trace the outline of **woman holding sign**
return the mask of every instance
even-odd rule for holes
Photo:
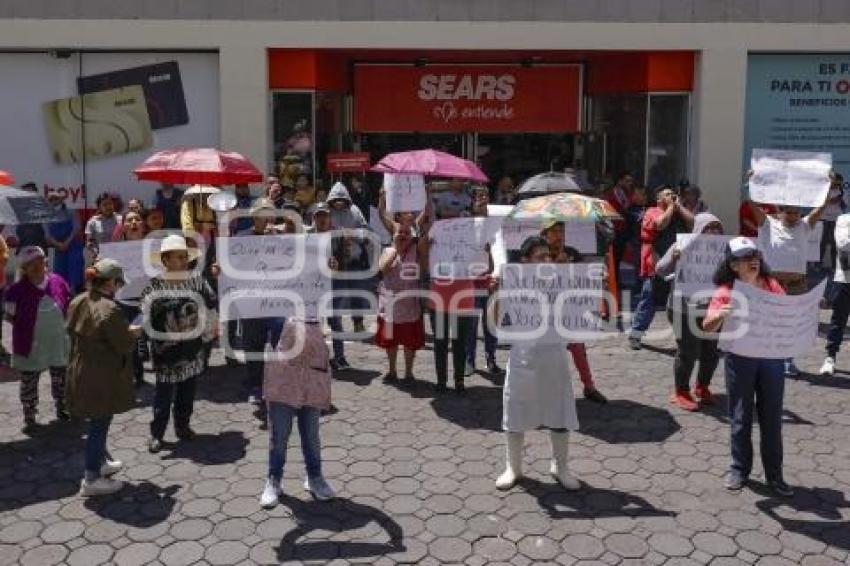
[[[541,428],[549,428],[552,451],[551,473],[563,487],[569,490],[580,489],[580,482],[570,474],[567,467],[569,431],[578,429],[578,421],[565,348],[563,343],[550,344],[531,342],[514,345],[510,352],[506,380],[503,390],[503,427],[506,437],[506,469],[496,481],[496,488],[502,490],[510,489],[522,476],[522,459],[525,432]],[[551,262],[549,246],[543,238],[531,237],[524,242],[521,249],[521,263],[538,264]]]
[[[751,473],[753,456],[752,429],[754,413],[757,415],[761,438],[761,455],[768,487],[779,496],[793,496],[793,490],[784,482],[782,470],[782,435],[781,431],[784,389],[783,359],[752,358],[728,352],[725,359],[726,382],[731,430],[731,449],[732,463],[725,482],[726,488],[731,491],[741,491]],[[770,273],[755,243],[750,238],[738,237],[731,240],[725,249],[725,258],[715,274],[714,281],[717,287],[712,297],[703,325],[704,331],[713,333],[720,331],[726,318],[733,312],[732,299],[733,286],[737,280],[774,294],[785,295],[785,289]]]

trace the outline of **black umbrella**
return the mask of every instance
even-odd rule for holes
[[[583,192],[571,174],[560,172],[551,171],[533,176],[523,182],[517,191],[520,199],[554,193],[573,192],[579,193]]]
[[[37,193],[0,185],[0,225],[13,225],[28,224],[51,223],[59,220],[54,209],[45,198]]]

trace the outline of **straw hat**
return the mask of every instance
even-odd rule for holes
[[[180,235],[173,234],[165,237],[162,241],[159,251],[151,253],[151,261],[157,264],[162,264],[162,254],[169,252],[182,251],[187,252],[189,261],[197,260],[200,256],[200,251],[196,248],[189,248],[184,237]]]

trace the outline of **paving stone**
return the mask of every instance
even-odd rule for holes
[[[86,525],[80,521],[63,521],[52,524],[40,533],[40,538],[47,543],[65,543],[78,537],[86,530]]]
[[[554,559],[561,551],[559,545],[547,537],[533,535],[528,536],[521,540],[518,547],[520,552],[531,560],[536,563],[540,561]]]
[[[428,531],[439,537],[452,537],[461,535],[468,527],[466,522],[459,518],[452,515],[435,515],[427,520],[425,524]]]
[[[167,566],[187,566],[198,562],[204,556],[204,549],[202,545],[194,541],[180,541],[170,545],[163,549],[159,556],[161,562]]]
[[[514,543],[505,539],[497,537],[484,537],[475,542],[474,548],[475,553],[489,562],[496,561],[506,561],[513,557],[517,552],[517,548]]]
[[[741,533],[736,537],[736,541],[741,548],[759,556],[769,554],[779,554],[782,549],[782,544],[776,538],[759,531],[747,531]]]
[[[562,549],[567,553],[577,558],[586,559],[592,559],[599,558],[605,551],[605,545],[598,539],[586,534],[572,535],[563,540],[561,544]]]
[[[734,556],[738,551],[738,547],[734,540],[726,536],[720,535],[716,533],[699,533],[694,536],[693,542],[696,547],[710,555],[719,556]]]
[[[649,545],[655,550],[667,556],[672,557],[688,556],[693,551],[694,547],[692,543],[686,538],[672,533],[658,533],[651,536],[648,540]]]
[[[114,551],[111,546],[103,544],[97,545],[89,545],[81,547],[71,552],[67,559],[67,564],[71,566],[88,566],[108,563]]]
[[[430,556],[442,562],[462,562],[472,551],[472,547],[469,542],[463,539],[455,537],[440,537],[431,542],[428,547]]]
[[[156,544],[150,543],[133,543],[119,550],[115,555],[114,559],[116,563],[125,566],[141,566],[155,560],[161,550]]]
[[[247,558],[250,549],[244,544],[236,541],[222,541],[211,546],[206,550],[205,557],[208,563],[214,565],[223,565],[236,564]]]
[[[64,546],[55,544],[50,544],[46,545],[41,545],[29,550],[21,556],[20,564],[23,566],[49,566],[63,562],[68,554],[68,550]]]
[[[628,534],[614,534],[605,539],[606,548],[625,558],[639,558],[645,555],[648,550],[646,542],[636,536]]]

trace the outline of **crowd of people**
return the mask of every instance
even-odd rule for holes
[[[550,429],[553,475],[567,490],[581,487],[568,470],[569,432],[579,429],[567,352],[578,374],[586,400],[604,405],[608,399],[596,388],[584,343],[512,344],[506,372],[496,363],[497,338],[484,314],[499,284],[491,257],[489,270],[465,277],[445,278],[429,274],[430,229],[443,219],[487,216],[490,201],[514,205],[519,197],[512,181],[501,179],[494,191],[453,178],[445,190],[430,191],[424,210],[389,213],[383,189],[376,199],[378,219],[392,238],[382,250],[361,232],[371,228],[366,187],[335,183],[327,193],[304,177],[287,186],[271,175],[256,199],[247,185],[233,187],[238,215],[224,227],[208,199],[219,188],[161,186],[149,203],[133,198],[125,206],[109,193],[97,197],[95,212],[82,227],[57,192],[46,194],[60,221],[47,225],[21,225],[0,247],[3,262],[14,247],[19,275],[4,290],[5,315],[12,328],[11,367],[18,371],[25,432],[37,430],[38,376],[48,370],[57,419],[87,418],[88,433],[81,493],[86,496],[114,493],[123,484],[110,478],[122,468],[105,447],[112,416],[133,406],[133,384],[144,385],[144,362],[149,359],[155,379],[148,450],[159,453],[172,412],[177,440],[192,442],[191,420],[197,383],[207,370],[212,346],[226,327],[229,365],[238,366],[239,350],[245,353],[246,396],[254,404],[260,427],[270,429],[268,481],[259,499],[264,508],[277,504],[292,420],[297,419],[307,473],[306,488],[319,500],[335,496],[321,472],[320,416],[331,409],[332,376],[351,367],[346,359],[342,312],[351,313],[353,336],[365,336],[364,306],[343,292],[326,316],[246,318],[218,325],[216,238],[333,232],[329,267],[335,274],[373,269],[377,276],[365,279],[333,278],[334,290],[360,290],[377,294],[377,328],[370,340],[387,354],[384,382],[404,387],[414,383],[416,355],[427,343],[426,319],[433,339],[436,394],[448,392],[450,350],[454,392],[465,395],[465,379],[475,371],[479,326],[484,339],[485,376],[503,388],[506,469],[496,482],[498,489],[510,489],[521,476],[524,433],[540,428]],[[676,242],[678,234],[730,234],[693,185],[661,186],[651,192],[626,174],[598,191],[622,216],[601,233],[610,236],[600,244],[599,261],[610,258],[615,295],[627,286],[619,268],[626,261],[635,263],[634,297],[627,346],[639,350],[659,304],[665,300],[678,347],[673,365],[670,403],[689,412],[715,402],[710,383],[721,358],[716,337],[730,311],[731,286],[739,279],[774,294],[803,294],[808,288],[807,248],[810,232],[819,220],[825,225],[821,255],[836,274],[825,299],[834,308],[822,374],[832,375],[850,310],[850,214],[845,214],[842,180],[836,175],[826,203],[802,216],[798,208],[743,200],[738,237],[730,239],[714,279],[716,289],[709,302],[675,293],[670,284],[682,251]],[[768,486],[782,496],[793,492],[783,479],[781,421],[783,378],[798,373],[792,360],[757,359],[727,353],[724,362],[731,428],[731,465],[725,487],[739,491],[752,470],[752,424],[755,416],[761,428],[761,451]],[[125,281],[123,266],[100,252],[100,245],[146,238],[160,240],[153,261],[159,270],[132,303],[116,295]],[[565,240],[564,222],[549,221],[523,243],[516,261],[529,264],[581,262],[585,258]],[[801,259],[774,272],[763,258],[777,248]],[[268,358],[267,351],[287,352],[298,341],[304,345],[294,357]],[[191,238],[204,239],[210,251],[204,256]],[[332,330],[330,352],[325,344],[324,323]],[[417,290],[430,290],[430,300],[414,296]],[[403,374],[398,367],[399,349],[403,356]],[[691,319],[707,333],[694,332]]]

